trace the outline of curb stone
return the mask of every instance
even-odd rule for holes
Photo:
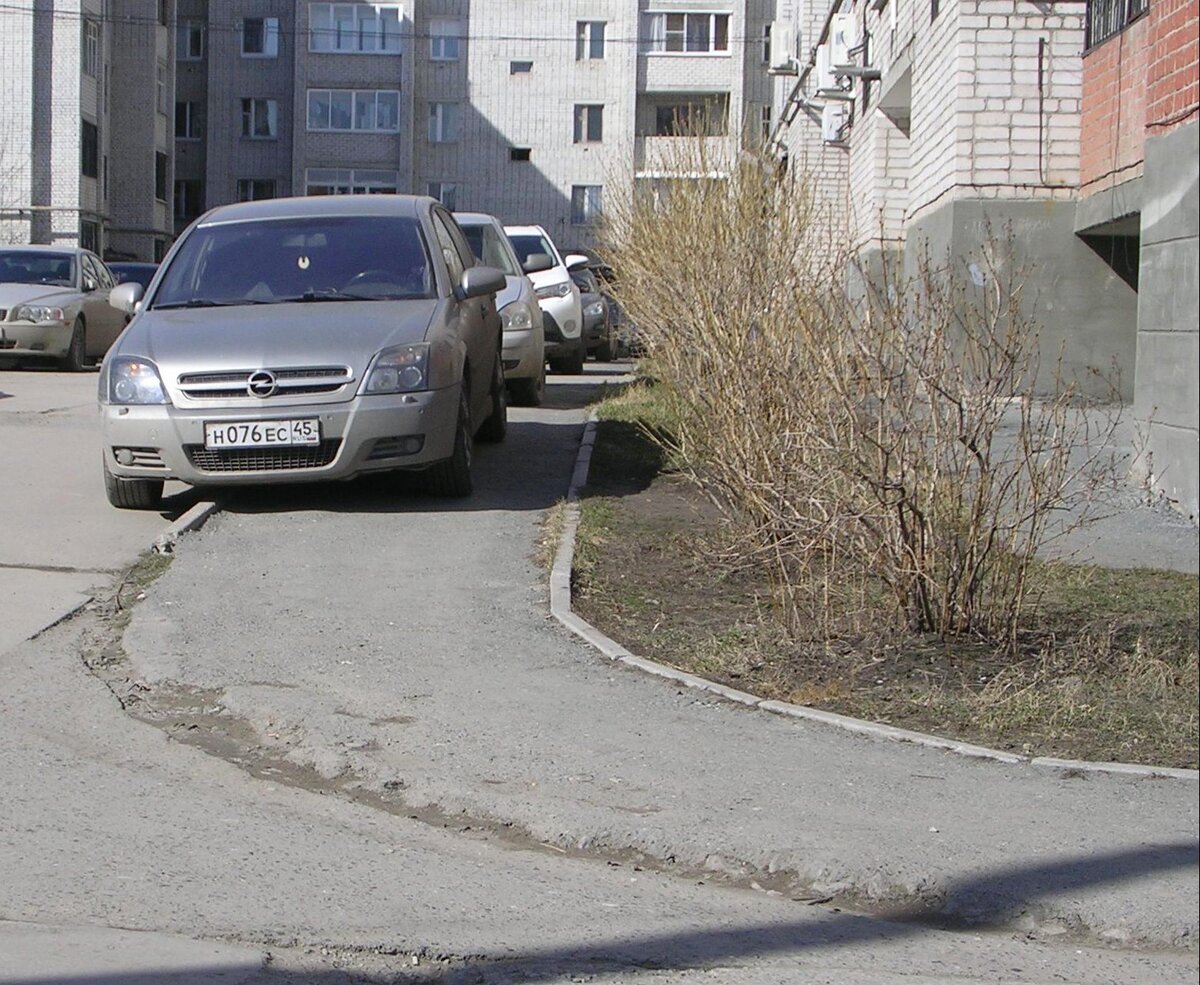
[[[167,554],[172,553],[175,545],[183,534],[199,529],[219,508],[215,501],[199,501],[172,523],[153,541],[152,550],[156,553]]]
[[[1063,772],[1081,772],[1200,782],[1200,771],[1134,764],[1067,760],[1048,757],[1030,757],[909,730],[800,705],[764,699],[636,655],[575,614],[571,607],[571,577],[576,534],[580,518],[580,491],[586,484],[591,455],[595,444],[598,416],[593,409],[586,424],[567,496],[563,526],[550,577],[550,613],[565,627],[611,660],[641,671],[757,709],[779,715],[808,721],[888,741],[909,743],[977,759]]]

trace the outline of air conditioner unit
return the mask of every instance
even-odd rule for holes
[[[850,116],[849,106],[844,102],[826,104],[823,108],[821,114],[822,139],[827,144],[839,144],[844,143],[844,132],[848,124]]]
[[[775,75],[799,75],[799,62],[797,56],[797,34],[795,25],[790,22],[777,20],[771,24],[770,35],[770,55],[768,73]]]
[[[816,53],[815,66],[815,86],[817,95],[827,97],[843,94],[843,90],[839,84],[832,65],[830,47],[827,43],[818,46]]]
[[[831,18],[829,34],[830,62],[835,72],[839,67],[856,65],[857,50],[859,46],[857,22],[853,13],[837,13]]]

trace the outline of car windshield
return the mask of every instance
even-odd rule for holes
[[[537,234],[512,234],[509,238],[520,262],[523,264],[527,262],[529,257],[535,254],[542,253],[547,254],[554,261],[556,257],[554,249],[545,238]]]
[[[74,285],[74,257],[67,253],[53,253],[40,251],[0,250],[0,283],[38,284],[69,287]]]
[[[434,297],[436,287],[429,256],[417,219],[389,216],[308,216],[301,218],[251,220],[195,227],[175,254],[152,301],[151,308],[172,308],[324,301],[396,300]]]
[[[140,264],[109,263],[109,268],[118,283],[134,282],[139,284],[144,288],[148,287],[157,269],[156,265]]]
[[[486,225],[462,225],[461,227],[477,260],[486,265],[494,267],[504,272],[506,276],[516,276],[520,273],[515,269],[509,250],[505,249],[500,234],[494,226]]]

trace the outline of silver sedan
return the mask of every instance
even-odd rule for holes
[[[100,368],[104,474],[109,500],[121,508],[154,508],[169,477],[197,485],[332,480],[385,470],[421,470],[434,493],[459,497],[470,493],[472,439],[503,440],[508,413],[501,358],[501,324],[493,295],[506,287],[503,272],[478,264],[452,216],[431,198],[387,195],[314,197],[253,202],[216,208],[197,221],[171,250],[144,300],[141,286],[132,282],[113,289],[113,305],[135,316]]]

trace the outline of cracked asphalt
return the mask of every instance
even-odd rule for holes
[[[548,619],[545,576],[534,560],[545,511],[564,495],[595,377],[555,382],[546,408],[515,412],[507,445],[478,450],[478,494],[452,506],[380,483],[242,494],[204,529],[181,540],[173,563],[135,608],[125,638],[124,686],[144,696],[146,722],[127,714],[79,658],[110,630],[90,611],[2,654],[6,683],[0,732],[0,982],[180,982],[504,981],[787,982],[1191,982],[1195,980],[1197,788],[1187,782],[1040,773],[856,737],[726,704],[608,664]],[[238,757],[195,736],[215,724],[245,746]],[[884,916],[795,901],[829,896],[887,912]],[[975,923],[938,927],[933,911]]]

